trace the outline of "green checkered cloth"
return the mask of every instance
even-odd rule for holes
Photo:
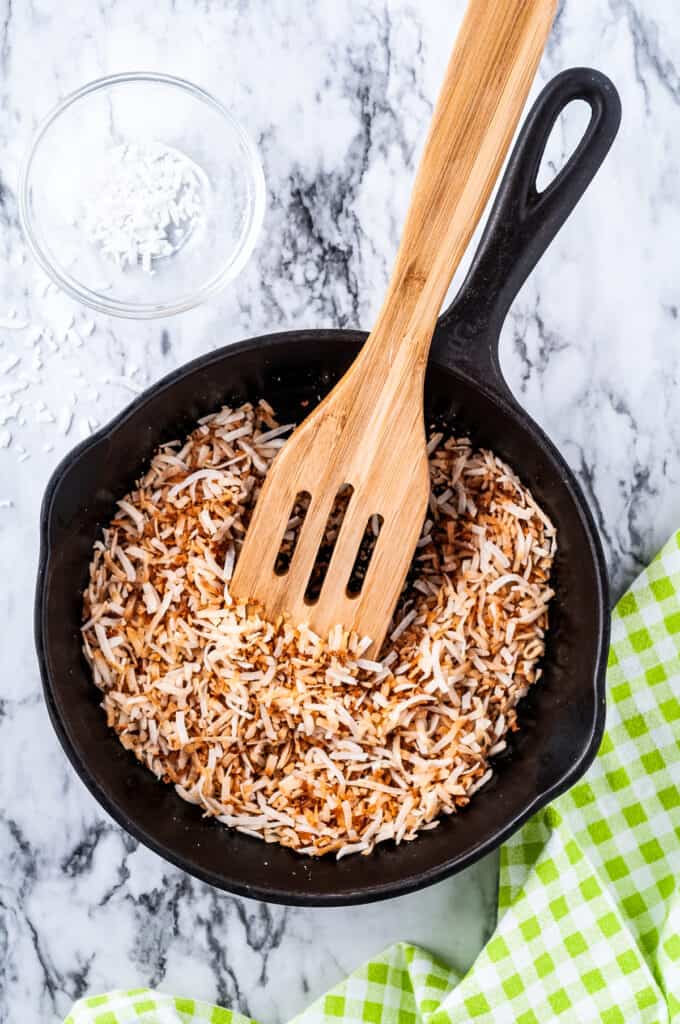
[[[563,1024],[662,1024],[680,1020],[680,792],[675,784],[680,782],[680,531],[666,546],[620,602],[614,616],[608,675],[609,703],[606,733],[598,757],[583,781],[538,814],[501,849],[498,929],[467,974],[462,978],[425,951],[402,942],[365,965],[295,1019],[295,1024],[538,1024],[556,1020]],[[138,989],[82,1000],[74,1008],[66,1024],[174,1024],[206,1021],[215,1024],[248,1024],[239,1014],[206,1004]]]

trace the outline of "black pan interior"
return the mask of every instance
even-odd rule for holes
[[[300,417],[303,402],[316,403],[349,364],[364,335],[319,331],[261,339],[223,350],[153,390],[103,436],[85,444],[61,466],[45,499],[44,522],[46,533],[37,611],[37,630],[51,715],[67,752],[85,783],[123,826],[166,858],[217,886],[251,896],[289,903],[332,904],[366,901],[405,892],[455,871],[497,845],[519,822],[582,771],[596,749],[602,722],[602,676],[606,607],[592,528],[560,458],[535,428],[512,407],[443,365],[431,364],[427,384],[427,416],[493,450],[515,467],[559,528],[559,549],[555,571],[556,592],[543,680],[521,706],[521,731],[513,738],[509,753],[497,759],[495,777],[465,811],[411,844],[385,845],[368,857],[312,860],[236,833],[205,818],[136,762],[108,729],[80,647],[81,600],[92,545],[120,498],[137,478],[158,443],[184,435],[201,416],[225,403],[267,397],[284,421]]]

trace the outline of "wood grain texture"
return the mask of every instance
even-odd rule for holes
[[[232,582],[232,592],[239,598],[258,601],[272,618],[285,611],[296,623],[307,622],[322,635],[338,623],[372,638],[374,654],[381,645],[410,564],[427,509],[429,480],[423,411],[424,372],[434,326],[450,282],[486,205],[519,119],[552,23],[558,0],[471,0],[444,80],[417,175],[392,278],[374,330],[351,368],[326,398],[295,431],[271,467],[257,503]],[[305,591],[337,490],[348,482],[354,490],[317,603],[305,604]],[[275,576],[274,565],[296,494],[307,490],[311,501],[287,575]],[[346,588],[366,524],[372,514],[382,514],[384,522],[360,595],[347,597]]]

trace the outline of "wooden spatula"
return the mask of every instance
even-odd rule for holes
[[[349,371],[292,435],[270,469],[257,502],[232,581],[233,595],[260,603],[271,619],[285,611],[296,624],[307,623],[322,636],[338,623],[372,639],[372,652],[379,651],[412,558],[428,506],[429,480],[423,409],[424,373],[433,330],[448,287],[490,195],[525,102],[555,14],[557,0],[470,0],[437,104],[417,177],[393,275],[375,327]],[[339,491],[353,488],[318,599],[310,598],[308,586],[329,517]],[[304,491],[310,503],[286,572],[276,574],[277,560],[296,499]],[[348,592],[348,585],[367,526],[382,523],[359,593]]]

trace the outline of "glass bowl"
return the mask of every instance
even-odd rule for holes
[[[265,181],[257,151],[243,128],[215,98],[195,85],[173,76],[151,73],[126,73],[96,80],[68,96],[46,119],[35,136],[23,170],[20,188],[20,215],[27,240],[36,259],[54,282],[74,298],[102,312],[130,318],[154,318],[184,311],[207,299],[241,271],[252,252],[264,217]],[[101,206],[104,167],[127,145],[142,147],[158,144],[194,163],[202,210],[200,221],[171,255],[139,263],[118,264],[88,229],[93,211]]]

